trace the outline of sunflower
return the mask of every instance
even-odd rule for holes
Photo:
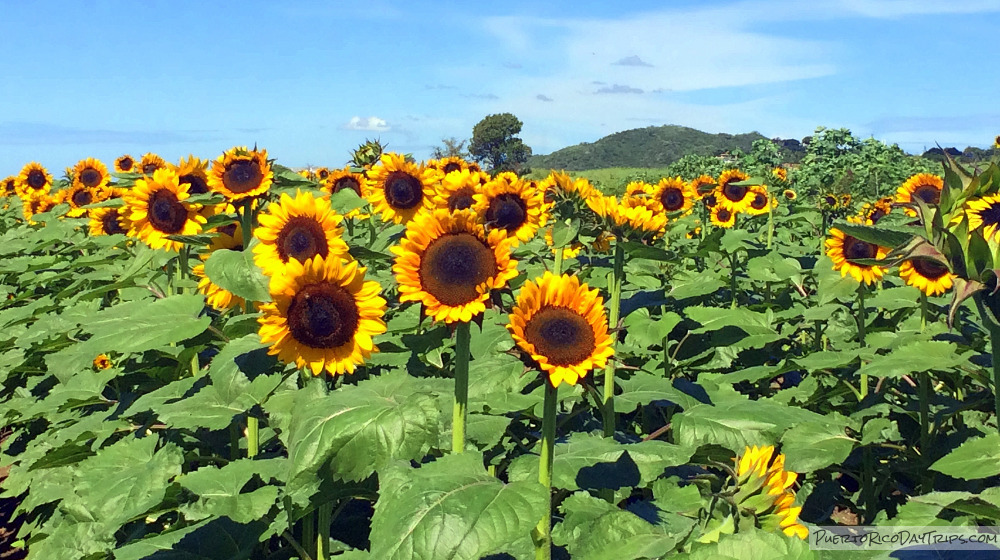
[[[714,226],[724,228],[731,228],[735,226],[736,216],[737,213],[725,206],[719,204],[711,208],[710,217],[710,221]]]
[[[523,181],[511,172],[502,172],[483,186],[482,190],[474,195],[475,202],[473,208],[485,221],[487,226],[504,230],[514,246],[530,240],[541,226],[545,224],[549,217],[549,206],[544,200],[544,191],[538,188],[536,184]]]
[[[586,198],[587,206],[604,221],[606,226],[614,230],[614,233],[624,235],[628,229],[640,236],[650,232],[655,236],[663,233],[667,220],[666,215],[661,212],[655,212],[647,205],[645,200],[637,197],[628,197],[621,201],[613,196],[597,195]]]
[[[32,162],[23,167],[17,178],[15,186],[16,193],[23,199],[40,196],[50,192],[52,185],[52,177],[40,163]]]
[[[70,209],[66,214],[70,218],[80,217],[88,212],[83,207],[93,203],[104,199],[105,197],[102,190],[89,188],[75,181],[73,185],[68,189],[59,193],[63,195],[61,202],[65,202],[70,205]]]
[[[407,162],[404,156],[396,153],[382,154],[380,159],[381,165],[374,166],[368,173],[368,180],[365,186],[366,196],[376,212],[381,212],[382,218],[385,222],[408,223],[421,208],[432,208],[433,189],[441,177],[440,172],[432,168]]]
[[[994,142],[994,146],[992,146],[996,149],[1000,149],[1000,135],[998,135],[997,137],[996,135]]]
[[[840,195],[840,205],[845,208],[851,205],[852,199],[852,195],[849,193],[844,193]]]
[[[81,186],[93,192],[106,186],[110,178],[106,165],[100,161],[93,158],[89,158],[81,160],[74,166],[72,175],[73,179],[72,184],[74,187]]]
[[[255,262],[270,276],[280,275],[289,262],[293,260],[303,262],[315,256],[328,259],[348,256],[348,247],[342,238],[343,229],[340,224],[344,218],[335,212],[326,198],[315,198],[311,192],[297,191],[294,199],[284,192],[278,201],[270,204],[266,212],[259,215],[258,220],[260,225],[253,233],[261,242],[253,249]]]
[[[702,202],[706,208],[711,209],[718,205],[718,198],[716,192],[712,192],[707,194],[702,198]]]
[[[771,196],[763,186],[756,186],[751,188],[750,192],[751,196],[746,209],[747,214],[754,216],[758,215],[767,214],[770,210],[777,206],[777,199]]]
[[[325,259],[318,256],[301,263],[292,258],[282,273],[271,278],[270,287],[272,302],[260,305],[261,314],[259,334],[262,342],[270,344],[269,354],[278,356],[281,361],[308,368],[317,376],[324,370],[333,375],[351,373],[377,350],[371,338],[387,331],[383,318],[387,302],[379,295],[381,288],[377,281],[365,281],[365,269],[352,259],[347,261],[335,256]]]
[[[311,170],[307,169],[304,169],[297,172],[302,177],[306,179],[312,180],[315,178]]]
[[[606,253],[610,251],[611,243],[612,241],[616,240],[616,235],[606,232],[600,232],[591,245],[591,249],[599,253]]]
[[[182,158],[177,166],[168,164],[177,174],[179,183],[184,184],[188,184],[188,190],[191,195],[207,194],[210,190],[208,184],[208,161],[191,155],[186,158]]]
[[[695,197],[689,184],[685,182],[678,176],[673,178],[663,178],[652,189],[650,197],[656,207],[661,208],[663,212],[672,213],[682,212],[683,214],[689,213],[693,205]]]
[[[17,176],[7,176],[0,184],[0,196],[8,197],[16,195],[16,190]]]
[[[914,199],[918,198],[928,205],[935,205],[939,203],[944,184],[943,179],[937,175],[926,173],[919,173],[912,176],[898,188],[895,198],[895,203],[912,204]],[[903,208],[907,216],[916,217],[916,211],[911,208]]]
[[[785,189],[782,193],[785,199],[789,201],[794,201],[797,197],[797,192],[791,189]]]
[[[565,246],[561,250],[563,259],[571,259],[576,257],[584,247],[584,245],[577,241]],[[550,247],[554,246],[553,231],[553,227],[551,226],[545,229],[544,237],[546,244]],[[552,250],[554,255],[559,249],[553,247]]]
[[[438,170],[445,176],[453,172],[467,170],[475,172],[479,171],[478,165],[472,164],[460,157],[454,156],[449,156],[440,159],[427,161],[427,165]]]
[[[114,167],[115,171],[119,173],[130,173],[135,171],[135,162],[131,155],[125,154],[115,160]]]
[[[595,188],[591,184],[588,179],[582,177],[573,180],[565,171],[558,172],[552,171],[546,178],[539,183],[539,188],[546,192],[547,199],[554,198],[556,194],[567,195],[576,195],[583,199],[599,194]]]
[[[90,236],[110,235],[127,233],[129,228],[127,223],[119,208],[107,207],[103,208],[94,208],[89,211],[89,232]]]
[[[717,192],[718,194],[717,199],[720,205],[726,206],[733,212],[742,212],[749,204],[752,197],[749,186],[735,184],[746,180],[750,177],[745,173],[737,169],[730,169],[720,174],[718,181]]]
[[[245,147],[234,147],[217,158],[213,163],[208,179],[208,187],[212,190],[221,194],[231,201],[235,201],[258,196],[267,192],[273,181],[273,172],[267,158],[267,150],[249,150]]]
[[[833,227],[829,232],[830,236],[825,242],[827,249],[827,254],[833,261],[833,269],[840,271],[842,276],[849,274],[859,282],[871,284],[884,276],[885,270],[882,266],[856,263],[855,259],[882,259],[888,254],[888,250],[883,247],[857,239]]]
[[[146,176],[137,180],[134,188],[124,195],[125,204],[122,211],[130,222],[129,236],[138,238],[154,249],[179,250],[184,243],[167,239],[168,235],[195,235],[201,232],[206,220],[199,212],[201,205],[184,202],[189,196],[189,184],[181,184],[175,170],[164,168],[155,171],[151,177]]]
[[[690,186],[690,191],[694,196],[696,200],[700,200],[714,190],[716,186],[716,180],[708,174],[702,174],[691,181]]]
[[[475,202],[475,196],[482,186],[480,172],[473,172],[467,169],[464,169],[447,174],[441,181],[435,190],[433,198],[433,206],[438,209],[446,209],[450,211],[462,210],[472,208]]]
[[[625,197],[652,197],[653,191],[655,187],[644,181],[631,181],[626,185],[625,192]]]
[[[216,310],[223,311],[238,306],[242,307],[245,302],[244,298],[237,296],[213,283],[205,274],[205,264],[202,262],[194,266],[191,271],[193,275],[199,278],[198,289],[206,298],[206,302]],[[240,252],[244,251],[242,228],[237,224],[233,224],[234,228],[227,228],[228,231],[221,231],[212,240],[205,253],[199,256],[202,261],[206,261],[217,251],[227,250]]]
[[[347,189],[353,190],[359,196],[363,196],[362,189],[365,177],[361,174],[352,172],[350,166],[347,166],[342,169],[330,171],[323,184],[322,189],[332,194],[334,194],[342,190]]]
[[[840,204],[840,200],[839,196],[833,193],[828,193],[820,195],[820,205],[823,209],[828,210],[835,210],[839,208]]]
[[[784,471],[784,454],[774,455],[774,446],[756,447],[745,447],[744,453],[735,459],[736,488],[731,497],[742,516],[753,517],[764,529],[779,530],[789,536],[794,536],[804,539],[808,537],[808,529],[797,520],[802,508],[794,506],[795,494],[791,488],[798,478],[798,473]]]
[[[112,365],[109,357],[105,354],[100,354],[94,358],[93,363],[94,368],[100,370],[104,370],[109,369]]]
[[[164,159],[158,155],[150,152],[143,155],[138,166],[138,171],[144,175],[151,176],[156,170],[165,168],[167,165]]]
[[[500,228],[487,232],[472,210],[460,210],[453,212],[439,208],[432,212],[421,213],[408,225],[404,238],[390,250],[397,256],[392,269],[399,285],[400,302],[417,301],[422,303],[425,313],[434,320],[450,323],[467,322],[484,311],[490,290],[502,288],[511,279],[517,276],[517,261],[510,259],[511,241]]]
[[[37,214],[50,211],[57,203],[55,198],[46,194],[36,195],[22,200],[22,211],[25,221],[32,225],[36,223],[32,218]]]
[[[774,178],[775,178],[779,181],[783,182],[787,181],[788,175],[787,170],[783,167],[777,167],[772,170],[772,174]]]
[[[531,357],[548,376],[552,386],[557,387],[563,382],[574,385],[594,368],[604,368],[613,351],[603,300],[596,289],[590,289],[575,276],[566,275],[556,276],[547,271],[540,279],[526,281],[518,295],[516,303],[510,314],[507,327],[518,346]]]
[[[986,196],[982,198],[970,200],[966,203],[970,232],[983,227],[983,237],[987,240],[991,240],[997,237],[997,233],[1000,228],[1000,194],[995,194]]]
[[[317,181],[324,182],[329,176],[331,172],[328,168],[324,167],[319,167],[314,170],[313,174]]]
[[[901,262],[899,273],[907,285],[916,287],[929,296],[939,295],[951,289],[955,275],[951,273],[947,267],[936,262],[924,259],[912,259]]]

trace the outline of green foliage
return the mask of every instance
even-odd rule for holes
[[[511,113],[500,113],[486,116],[474,126],[472,138],[468,150],[472,158],[481,164],[492,174],[504,171],[512,171],[520,174],[530,171],[525,165],[531,155],[531,148],[524,144],[522,140],[516,136],[521,130],[523,123]]]

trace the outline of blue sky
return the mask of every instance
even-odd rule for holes
[[[101,0],[62,2],[0,0],[0,77],[0,177],[17,172],[23,164],[36,159],[57,174],[83,157],[97,157],[110,164],[120,154],[153,151],[174,162],[188,153],[213,158],[234,145],[260,145],[285,166],[344,165],[350,150],[368,138],[380,137],[390,148],[426,158],[443,137],[468,138],[475,123],[490,113],[511,112],[525,122],[521,136],[538,154],[619,131],[653,125],[678,124],[712,132],[759,132],[770,137],[801,138],[820,126],[850,128],[858,137],[871,135],[917,153],[935,144],[988,146],[1000,131],[1000,75],[994,67],[1000,56],[1000,0],[931,1],[919,0],[785,0],[634,2],[580,1],[469,3],[409,2],[226,2]]]

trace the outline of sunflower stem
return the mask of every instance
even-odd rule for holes
[[[737,308],[738,303],[737,298],[737,281],[736,277],[737,271],[738,258],[735,251],[729,255],[731,268],[730,279],[731,301],[731,308],[733,309]]]
[[[554,261],[552,273],[556,276],[560,276],[562,273],[564,252],[564,248],[556,248]]]
[[[614,330],[611,343],[613,352],[617,350],[619,336],[617,330],[620,314],[621,289],[624,275],[624,248],[620,241],[615,239],[614,266],[609,287],[610,291],[609,328]],[[616,427],[616,419],[613,402],[615,386],[615,364],[613,359],[608,359],[604,374],[604,397],[602,413],[604,437],[612,437]]]
[[[333,502],[327,502],[317,507],[316,513],[316,560],[328,560],[330,557],[330,541],[329,537],[332,518]]]
[[[1000,358],[1000,325],[998,325],[994,315],[988,308],[982,292],[974,294],[973,298],[978,308],[982,323],[987,329],[989,333],[991,345],[991,357],[993,376],[993,386],[995,411],[997,427],[1000,431]]]
[[[304,546],[311,557],[316,559],[316,552],[315,547],[316,543],[315,532],[316,511],[315,510],[302,517],[301,521],[302,525],[302,531],[301,542]]]
[[[181,247],[179,252],[178,265],[175,275],[174,282],[187,278],[189,270],[188,265],[190,251],[190,247],[186,244]],[[177,293],[182,293],[181,289],[178,286]]]
[[[453,413],[452,453],[463,453],[465,446],[465,429],[467,414],[469,374],[469,362],[471,335],[469,322],[459,322],[456,327],[455,384],[455,397]]]
[[[768,191],[768,202],[767,200],[768,208],[768,225],[766,247],[769,251],[772,247],[773,240],[774,234],[774,230],[773,207],[771,203],[771,195]]]
[[[925,371],[920,373],[918,390],[919,394],[919,413],[921,430],[920,437],[920,452],[925,462],[929,461],[930,453],[930,446],[931,428],[929,419],[930,379],[929,373]],[[931,490],[933,482],[930,468],[924,468],[921,484],[922,493],[926,493]],[[927,320],[928,308],[927,295],[921,291],[921,332],[925,329]]]
[[[539,462],[539,481],[546,489],[547,498],[543,517],[536,526],[535,555],[536,560],[551,560],[551,522],[552,512],[551,489],[553,468],[554,443],[556,431],[557,403],[557,389],[552,385],[550,380],[546,378],[543,410],[541,452]]]
[[[865,296],[867,289],[867,285],[862,282],[858,288],[858,307],[856,316],[858,332],[858,342],[861,347],[865,347],[866,331],[866,317]],[[860,392],[862,400],[869,394],[869,383],[868,374],[862,373],[860,376]]]

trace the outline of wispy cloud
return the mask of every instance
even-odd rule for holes
[[[545,102],[550,102],[554,101],[553,99],[543,94],[538,94],[535,99]]]
[[[636,55],[632,55],[620,59],[611,65],[623,66],[644,67],[653,67],[653,65],[643,61],[640,57]]]
[[[383,132],[391,130],[391,128],[385,119],[383,119],[376,116],[372,116],[365,118],[358,116],[353,116],[344,126],[345,129],[351,130],[374,131]]]
[[[642,89],[619,84],[615,84],[608,87],[603,87],[596,90],[595,93],[600,94],[640,94],[644,93]]]

